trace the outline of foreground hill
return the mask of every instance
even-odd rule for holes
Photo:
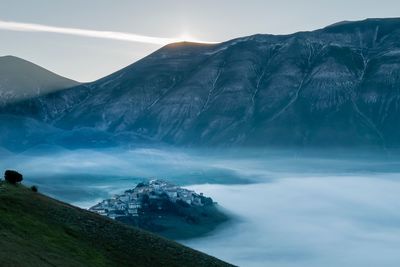
[[[343,22],[312,32],[301,32],[289,35],[255,35],[213,45],[182,43],[168,45],[136,63],[98,81],[10,107],[7,111],[16,114],[28,115],[65,129],[88,127],[114,134],[131,133],[151,139],[176,145],[203,146],[221,145],[234,146],[285,146],[306,147],[339,146],[350,147],[359,146],[400,147],[400,18],[388,19],[372,19],[356,22]]]
[[[28,61],[12,56],[0,57],[0,104],[3,104],[33,97],[79,85],[78,82],[62,77],[43,68]]]
[[[232,266],[219,260],[149,233],[122,224],[81,209],[63,203],[33,192],[22,186],[17,187],[4,183],[0,183],[0,266],[18,267],[31,266],[137,266]]]

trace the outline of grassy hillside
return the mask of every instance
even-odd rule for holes
[[[55,200],[34,192],[21,185],[15,186],[0,181],[0,266],[75,266],[197,266],[232,266],[217,259],[141,230],[133,228],[89,212]]]

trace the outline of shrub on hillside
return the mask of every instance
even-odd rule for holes
[[[37,191],[38,193],[38,187],[34,185],[32,187],[31,185],[31,190],[36,193]]]
[[[212,198],[208,197],[206,197],[202,196],[201,199],[202,204],[206,206],[212,206],[214,203]]]
[[[6,170],[4,174],[4,177],[6,181],[12,184],[16,184],[22,182],[24,176],[16,171],[10,170]]]

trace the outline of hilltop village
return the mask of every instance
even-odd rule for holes
[[[133,189],[125,191],[123,194],[114,196],[113,198],[105,200],[89,209],[89,210],[113,219],[120,217],[133,216],[138,216],[148,210],[155,208],[160,211],[171,208],[168,202],[177,204],[183,207],[213,205],[214,203],[212,199],[207,197],[204,197],[202,193],[198,194],[193,191],[182,188],[162,180],[155,179],[144,183],[140,183]]]
[[[228,221],[228,217],[212,199],[194,191],[179,187],[164,180],[156,179],[140,183],[133,189],[127,190],[122,194],[113,196],[111,199],[107,199],[88,209],[91,211],[118,221],[131,225],[174,239],[183,239],[197,237],[204,235],[213,230],[222,223]]]

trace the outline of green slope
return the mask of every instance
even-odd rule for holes
[[[133,228],[89,212],[55,200],[30,190],[21,185],[15,186],[0,181],[0,266],[75,266],[165,266],[232,266],[217,259],[141,230]]]

